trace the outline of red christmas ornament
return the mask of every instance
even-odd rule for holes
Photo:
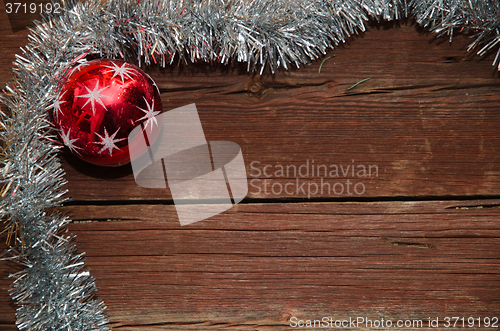
[[[162,106],[158,88],[151,78],[136,66],[119,60],[100,59],[87,62],[73,69],[67,79],[63,83],[61,92],[54,103],[53,112],[53,118],[62,140],[67,147],[77,156],[90,163],[103,166],[119,166],[130,162],[129,149],[137,150],[134,146],[134,141],[128,141],[129,134],[137,125],[142,125],[143,130],[148,130],[148,137],[154,137],[159,126],[156,116],[162,112]]]

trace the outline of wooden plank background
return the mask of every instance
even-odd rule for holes
[[[146,69],[160,87],[165,111],[196,102],[207,140],[229,140],[241,145],[250,185],[247,199],[232,209],[207,220],[183,227],[179,225],[169,190],[142,189],[135,184],[130,166],[112,169],[89,166],[66,152],[61,158],[68,180],[69,196],[75,199],[63,208],[75,220],[69,227],[87,256],[87,264],[99,288],[98,296],[105,301],[114,330],[288,330],[292,316],[305,319],[360,317],[425,321],[439,317],[442,323],[445,316],[499,317],[500,301],[500,79],[491,65],[492,57],[479,58],[464,51],[470,39],[459,35],[451,45],[445,40],[436,40],[409,20],[392,24],[372,24],[367,32],[327,55],[336,55],[325,62],[319,74],[320,60],[299,70],[261,76],[245,72],[244,66],[222,67],[203,64]],[[362,183],[364,194],[332,194],[274,193],[268,190],[299,180],[306,185],[321,185],[322,176],[264,176],[263,166],[300,166],[313,161],[316,165],[377,166],[378,174],[369,177],[347,176],[322,178],[331,184]],[[27,30],[15,31],[6,22],[1,27],[0,85],[11,79],[11,63],[18,48],[26,43]],[[11,279],[5,278],[19,267],[0,261],[0,330],[15,330],[15,306],[7,293]],[[348,87],[365,78],[371,79],[348,91]],[[1,20],[8,22],[3,6]]]

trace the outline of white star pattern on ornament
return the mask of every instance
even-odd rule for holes
[[[65,93],[59,95],[55,100],[53,104],[53,110],[55,118],[58,119],[58,115],[60,112],[62,116],[63,114],[63,113],[60,107],[61,105],[62,104],[66,102],[67,101],[61,101],[62,96],[68,91],[63,92]]]
[[[152,78],[151,80],[154,86],[158,92],[159,94],[160,92],[159,88],[156,83]],[[148,77],[150,78],[152,77],[149,77],[149,74]]]
[[[70,127],[65,135],[64,131],[61,132],[61,136],[64,144],[73,152],[80,155],[77,149],[81,149],[83,148],[74,145],[74,141],[75,143],[78,139],[79,138],[74,139],[70,139],[70,135],[71,129]]]
[[[96,134],[101,140],[101,142],[94,142],[97,144],[102,144],[103,146],[99,153],[102,153],[106,148],[112,157],[112,153],[113,149],[116,149],[121,150],[114,144],[116,143],[125,139],[126,138],[114,139],[114,138],[120,129],[120,128],[117,129],[115,133],[110,136],[109,136],[107,131],[105,127],[104,130],[104,137],[103,137],[97,133]]]
[[[79,64],[79,65],[73,68],[69,71],[69,75],[71,75],[77,71],[79,71],[77,72],[81,71],[81,64]]]
[[[90,102],[92,106],[92,111],[94,116],[95,114],[95,102],[98,102],[102,107],[106,108],[104,104],[101,99],[103,97],[110,97],[105,95],[101,95],[101,92],[107,88],[108,87],[103,87],[103,88],[99,90],[99,81],[95,86],[93,91],[91,91],[86,85],[85,87],[89,93],[90,94],[76,96],[79,97],[88,97],[87,102],[82,106],[84,107]]]
[[[146,130],[149,124],[151,127],[150,133],[153,129],[153,124],[154,122],[157,126],[158,125],[157,120],[155,116],[159,114],[161,112],[159,111],[154,111],[154,100],[152,100],[152,104],[150,106],[147,101],[145,97],[143,97],[146,103],[148,110],[143,109],[139,107],[138,108],[146,114],[141,118],[140,118],[135,122],[138,122],[145,119],[146,120],[145,124],[145,128]]]
[[[111,64],[114,66],[105,66],[106,68],[110,68],[111,70],[106,72],[114,72],[113,76],[111,77],[113,78],[118,75],[121,77],[122,83],[123,85],[124,83],[124,77],[125,75],[128,79],[132,79],[132,77],[128,74],[132,74],[134,73],[134,69],[126,67],[127,63],[122,63],[124,64],[120,67],[113,62]]]

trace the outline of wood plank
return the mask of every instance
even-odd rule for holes
[[[165,111],[195,102],[208,140],[232,140],[241,146],[250,184],[248,198],[303,198],[309,195],[315,198],[347,198],[397,196],[498,196],[500,192],[500,120],[498,113],[500,102],[500,82],[488,59],[479,60],[466,54],[464,47],[469,40],[460,37],[452,44],[434,42],[431,35],[418,32],[415,26],[403,23],[397,28],[372,27],[363,37],[354,38],[348,46],[334,50],[335,57],[325,62],[322,72],[318,74],[319,61],[310,66],[273,76],[261,76],[244,73],[239,65],[233,68],[197,65],[148,70],[162,90],[162,98]],[[63,165],[68,174],[70,196],[77,200],[171,200],[170,191],[142,189],[134,183],[130,165],[117,169],[103,169],[86,164],[72,156],[63,156]],[[349,91],[348,87],[367,76],[372,78]],[[372,175],[357,172],[362,166],[374,169]],[[318,165],[326,165],[329,174],[317,174]],[[289,173],[280,174],[278,166],[291,167]],[[320,192],[321,178],[330,185]],[[298,171],[302,165],[304,177],[293,171],[293,167]],[[330,172],[336,165],[338,169],[338,177]],[[269,179],[262,171],[267,166],[270,173]],[[317,169],[313,176],[311,168],[313,162]],[[309,161],[310,173],[304,172]],[[352,174],[352,165],[356,166],[356,174]],[[288,193],[283,190],[288,183]]]
[[[99,295],[107,304],[113,326],[120,330],[193,329],[222,329],[233,327],[243,330],[261,329],[286,330],[292,316],[312,319],[327,316],[338,318],[368,316],[372,318],[417,319],[451,316],[490,316],[498,312],[500,292],[500,245],[499,200],[468,201],[338,203],[242,204],[213,218],[184,227],[178,225],[173,206],[149,205],[109,206],[67,206],[67,212],[78,221],[70,225],[70,231],[76,235],[82,251],[87,253],[87,265],[97,280]],[[12,321],[12,305],[1,295],[0,324]],[[1,262],[1,274],[6,275],[11,266]],[[0,289],[4,293],[10,281],[1,280]]]
[[[242,149],[251,186],[248,196],[252,198],[302,198],[311,195],[317,198],[402,196],[498,196],[500,191],[500,120],[497,115],[500,99],[498,75],[490,65],[492,58],[478,59],[464,50],[470,39],[458,36],[452,44],[434,41],[433,35],[424,33],[410,21],[394,25],[372,25],[363,36],[353,38],[348,45],[332,51],[336,56],[326,62],[318,75],[320,61],[300,69],[271,76],[245,73],[244,64],[231,67],[202,65],[175,66],[164,69],[146,68],[160,86],[165,111],[193,102],[197,104],[207,140],[227,140],[237,142]],[[70,196],[80,201],[145,199],[171,200],[169,191],[153,191],[139,187],[134,183],[130,165],[117,169],[103,169],[91,166],[68,154],[62,159],[69,183]],[[339,169],[339,177],[309,174],[305,179],[293,173],[276,177],[277,166],[301,168],[308,160],[311,164],[342,167],[377,166],[378,174],[363,178],[347,170],[345,177]],[[26,31],[13,33],[4,25],[0,62],[0,80],[2,84],[12,77],[10,64],[17,49],[25,43]],[[331,185],[322,192],[314,190],[321,184],[321,177]],[[372,79],[349,91],[348,87],[368,76]],[[270,179],[261,173],[268,164],[274,167]],[[288,193],[283,191],[286,184],[293,184]],[[357,192],[352,189],[359,184]]]

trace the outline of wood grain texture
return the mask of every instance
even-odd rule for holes
[[[353,40],[349,45],[331,52],[337,56],[326,61],[319,75],[319,61],[310,66],[273,76],[257,76],[242,72],[242,68],[212,68],[207,65],[182,66],[159,70],[151,68],[148,72],[161,88],[164,108],[168,110],[196,102],[207,140],[231,140],[241,146],[251,184],[248,198],[300,198],[309,195],[296,187],[302,185],[321,185],[321,177],[330,184],[331,190],[313,194],[316,198],[404,196],[497,196],[500,191],[500,118],[497,113],[500,102],[500,81],[491,67],[490,59],[481,60],[467,55],[464,50],[467,40],[458,37],[452,45],[434,42],[431,35],[421,33],[412,25],[404,24],[399,27],[385,29],[380,26]],[[154,191],[138,188],[133,179],[131,168],[101,169],[83,164],[72,156],[63,157],[64,167],[68,174],[70,195],[77,200],[139,200],[144,199],[171,200],[169,190]],[[289,186],[289,194],[279,189],[301,176],[292,173],[276,174],[278,166],[299,168],[307,163],[329,167],[338,166],[338,177],[312,174],[300,178],[300,185]],[[365,189],[363,194],[347,193],[347,179],[354,185],[360,183]],[[376,175],[361,177],[356,173],[361,166],[377,168]],[[349,91],[350,86],[367,77],[372,78]],[[268,178],[262,172],[265,166],[272,166]],[[354,164],[357,168],[354,176],[348,167]]]
[[[230,211],[191,226],[179,227],[173,206],[69,206],[67,212],[77,221],[70,227],[87,255],[87,263],[100,288],[99,295],[108,304],[114,328],[126,330],[159,329],[222,329],[229,327],[244,330],[266,329],[285,330],[292,316],[311,319],[332,316],[336,318],[364,316],[400,319],[425,319],[429,317],[462,316],[487,316],[497,312],[499,303],[500,231],[498,199],[478,209],[480,201],[343,203],[241,204]],[[8,309],[0,316],[3,321],[9,320],[13,309]],[[6,274],[7,264],[2,264],[2,273]],[[104,220],[99,222],[88,222],[89,218]],[[9,283],[2,281],[2,289]]]
[[[263,77],[245,72],[244,66],[179,65],[164,69],[146,68],[161,89],[165,110],[196,103],[208,142],[223,139],[240,144],[250,181],[249,198],[223,214],[180,228],[169,191],[144,189],[135,184],[130,166],[107,170],[89,165],[66,153],[61,158],[68,180],[67,188],[74,201],[62,208],[74,221],[68,229],[75,234],[99,289],[98,295],[107,305],[114,330],[288,330],[292,316],[304,319],[367,317],[374,319],[427,319],[448,316],[498,317],[500,306],[500,118],[500,79],[491,66],[491,57],[483,59],[467,54],[465,48],[470,39],[459,35],[451,45],[417,28],[411,21],[371,26],[367,32],[334,51],[318,73],[320,60],[299,70]],[[336,177],[322,177],[330,183],[363,183],[364,194],[307,194],[267,193],[263,190],[299,180],[306,185],[320,185],[322,175],[284,176],[257,174],[266,166],[299,166],[313,160],[316,165],[377,165],[378,176],[362,177],[347,172]],[[14,53],[25,44],[26,30],[15,32],[6,24],[0,26],[0,84],[10,80]],[[7,292],[12,279],[5,278],[20,267],[0,261],[0,330],[15,330],[15,307]],[[367,81],[348,91],[349,86],[369,77]],[[2,2],[0,19],[7,20]]]

